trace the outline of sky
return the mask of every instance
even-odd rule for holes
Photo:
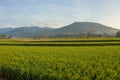
[[[0,0],[0,27],[14,27],[33,26],[37,26],[44,27],[48,26],[49,27],[58,28],[72,23],[76,21],[79,22],[95,22],[110,26],[115,28],[119,28],[120,30],[120,0]]]

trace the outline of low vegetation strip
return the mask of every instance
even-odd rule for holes
[[[56,41],[61,42],[72,42],[70,41],[75,42],[81,42],[79,41],[84,42],[90,42],[88,41],[95,42],[102,42],[106,41],[104,42],[109,41],[107,42],[114,41],[120,41],[120,38],[42,38],[38,39],[26,38],[13,38],[9,39],[1,39],[0,42],[3,41],[15,42],[19,41],[24,42],[58,42]]]
[[[120,42],[119,38],[117,41],[117,39],[115,40],[116,39],[106,40],[108,39],[104,40],[91,40],[87,39],[89,40],[52,40],[44,41],[40,40],[34,41],[25,41],[28,42]]]
[[[39,44],[33,43],[24,43],[14,44],[12,43],[8,44],[6,43],[0,44],[0,46],[116,46],[120,45],[119,41],[118,43],[37,43]]]

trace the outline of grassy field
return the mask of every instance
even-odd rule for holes
[[[120,51],[120,46],[118,45],[111,46],[110,44],[119,44],[119,41],[120,39],[85,39],[86,41],[80,41],[84,39],[74,39],[78,41],[76,42],[77,41],[68,42],[73,39],[68,39],[68,40],[64,42],[63,40],[61,43],[59,39],[59,41],[54,39],[53,41],[51,40],[36,40],[38,41],[33,40],[27,41],[29,40],[20,41],[22,40],[1,40],[0,43],[0,78],[6,80],[120,80],[120,54],[119,49]],[[58,46],[46,45],[47,46],[37,45],[39,46],[32,45],[26,46],[29,44],[55,44]],[[63,46],[65,45],[59,46],[59,44],[78,44],[82,46]],[[110,45],[98,46],[94,45],[95,44],[106,44],[106,43]],[[1,45],[1,44],[15,44],[13,45]],[[18,44],[25,44],[27,45],[22,45],[20,46],[16,44]],[[108,40],[108,42],[103,42],[106,40]],[[96,40],[94,41],[90,41],[88,40]],[[86,46],[82,45],[85,44],[86,44]],[[92,45],[88,45],[91,44],[93,44]],[[99,42],[96,41],[98,40]]]
[[[98,38],[100,39],[96,38],[87,38],[89,39],[83,38],[76,38],[78,39],[74,38],[73,39],[71,38],[63,39],[65,38],[61,39],[55,39],[57,38],[53,39],[16,39],[6,40],[8,39],[4,40],[0,40],[0,45],[3,46],[7,46],[5,45],[10,46],[106,46],[110,45],[113,46],[120,45],[120,38]]]

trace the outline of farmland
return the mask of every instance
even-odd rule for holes
[[[116,39],[112,38],[114,39],[60,39],[35,40],[1,40],[0,43],[0,77],[1,79],[10,80],[120,80],[120,51],[119,53],[120,47],[120,38]]]

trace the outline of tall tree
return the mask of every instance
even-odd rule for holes
[[[120,32],[119,30],[116,34],[116,37],[120,37]]]

